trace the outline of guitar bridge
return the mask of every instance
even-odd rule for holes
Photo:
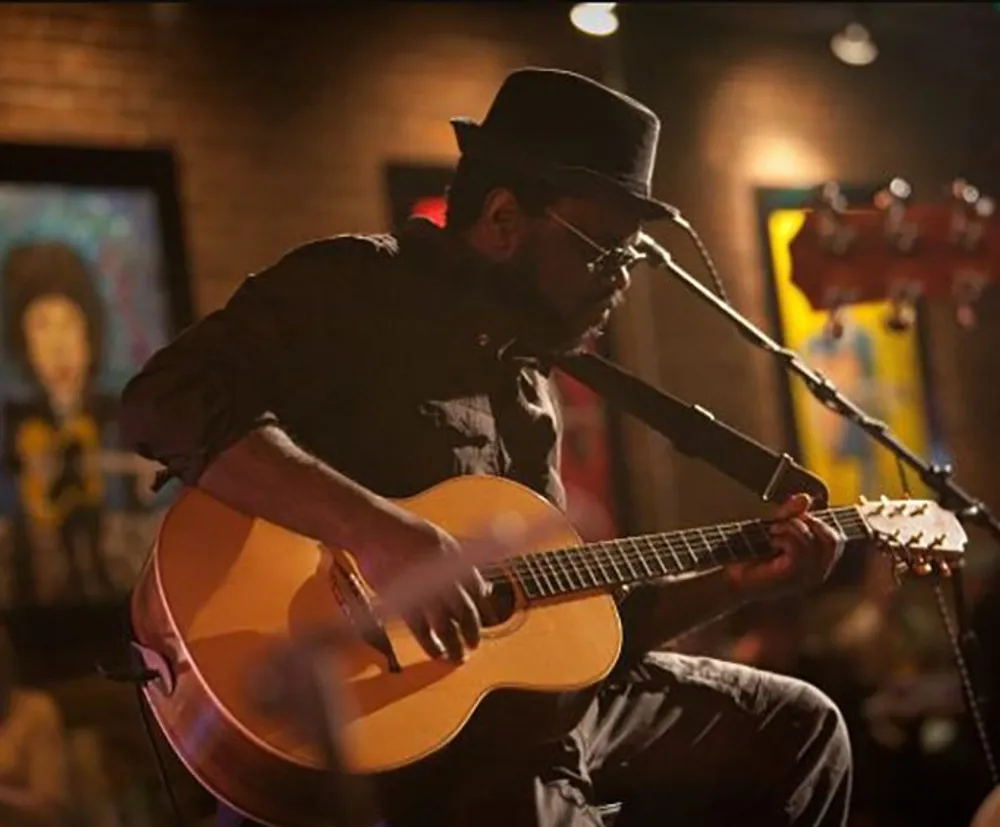
[[[354,627],[362,629],[362,640],[385,658],[389,672],[400,673],[402,668],[395,650],[382,622],[373,611],[371,603],[357,575],[335,559],[331,568],[332,582],[336,599],[348,620]]]

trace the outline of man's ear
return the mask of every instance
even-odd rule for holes
[[[521,247],[527,228],[527,218],[516,197],[510,190],[498,187],[488,193],[484,201],[476,233],[476,241],[482,252],[495,261],[509,261]]]

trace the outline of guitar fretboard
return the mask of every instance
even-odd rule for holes
[[[529,600],[611,588],[655,579],[708,570],[730,563],[765,558],[774,555],[767,529],[771,521],[750,520],[740,522],[611,540],[574,547],[540,551],[511,558],[507,567]],[[844,507],[813,512],[822,521],[845,536],[848,544],[869,540],[871,533],[856,507]]]

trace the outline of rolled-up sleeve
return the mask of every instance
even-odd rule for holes
[[[216,456],[256,427],[278,421],[272,412],[289,380],[290,367],[318,357],[336,324],[340,288],[355,280],[346,271],[367,266],[363,239],[347,236],[311,243],[295,249],[266,270],[247,278],[223,308],[205,317],[151,357],[122,393],[119,425],[123,441],[133,451],[164,466],[161,482],[172,477],[193,485]]]

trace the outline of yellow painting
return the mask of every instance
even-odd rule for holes
[[[825,375],[845,396],[870,415],[885,422],[901,442],[923,458],[929,454],[930,438],[920,347],[917,328],[900,333],[886,329],[884,322],[888,307],[886,301],[850,306],[844,310],[844,336],[835,341],[824,332],[829,312],[813,309],[804,293],[792,281],[790,244],[807,216],[802,209],[780,209],[768,214],[767,228],[783,344],[801,355],[807,363]],[[790,379],[793,413],[802,464],[827,481],[833,503],[853,503],[862,495],[871,499],[883,494],[894,498],[904,494],[895,456],[850,422],[821,405],[796,375]],[[926,490],[911,471],[906,478],[914,496],[926,496]]]

